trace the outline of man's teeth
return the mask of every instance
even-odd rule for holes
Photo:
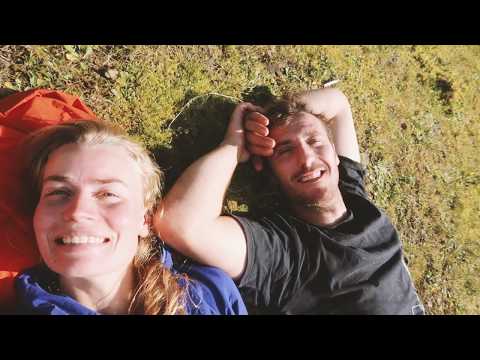
[[[89,236],[66,236],[68,237],[64,237],[61,239],[62,243],[67,244],[98,244],[102,243],[106,240],[105,239],[101,237]]]
[[[324,171],[325,170],[318,170],[314,171],[302,176],[299,178],[299,182],[304,182],[312,180],[320,177]]]

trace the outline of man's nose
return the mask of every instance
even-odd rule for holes
[[[314,163],[315,161],[315,152],[307,145],[309,144],[301,144],[297,149],[297,155],[299,159],[299,161],[302,167],[309,170]]]
[[[95,217],[95,213],[94,200],[88,197],[88,195],[82,192],[78,192],[78,193],[72,196],[65,209],[64,214],[64,220],[69,221],[76,221],[93,219]]]

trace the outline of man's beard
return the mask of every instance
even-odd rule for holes
[[[331,207],[332,202],[335,202],[336,193],[335,193],[334,189],[323,188],[322,190],[308,196],[306,194],[292,193],[288,196],[290,204],[294,207],[299,207],[307,209],[313,211],[321,211],[327,208]]]
[[[282,184],[279,180],[276,184],[278,192],[283,193],[282,199],[286,200],[289,207],[303,208],[315,211],[320,211],[330,207],[332,202],[337,197],[338,185],[335,186],[331,183],[326,183],[320,188],[310,190],[308,193],[293,187],[288,184]]]
[[[312,209],[312,210],[317,209],[321,209],[325,207],[326,203],[328,203],[328,201],[326,201],[325,196],[318,196],[314,198],[309,198],[296,194],[292,194],[294,195],[289,197],[289,201],[293,206],[298,207],[302,207]],[[321,195],[325,195],[325,192],[324,194]]]
[[[322,209],[324,207],[323,203],[319,201],[314,201],[316,202],[306,202],[301,205],[305,207],[307,208],[316,209]]]
[[[326,206],[326,202],[321,200],[314,200],[300,199],[296,199],[292,201],[291,199],[291,204],[296,207],[301,207],[309,209],[309,210],[318,211],[324,210]]]

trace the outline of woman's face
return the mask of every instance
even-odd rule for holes
[[[136,253],[138,244],[138,237],[148,235],[148,226],[145,221],[145,214],[142,181],[138,167],[123,147],[115,145],[88,145],[66,144],[51,153],[44,169],[40,199],[34,214],[34,229],[39,250],[44,261],[50,269],[66,277],[89,277],[105,275],[127,269]]]

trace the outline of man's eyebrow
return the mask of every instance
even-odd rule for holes
[[[313,130],[306,132],[306,137],[312,138],[313,137],[322,137],[322,134],[320,132]]]

